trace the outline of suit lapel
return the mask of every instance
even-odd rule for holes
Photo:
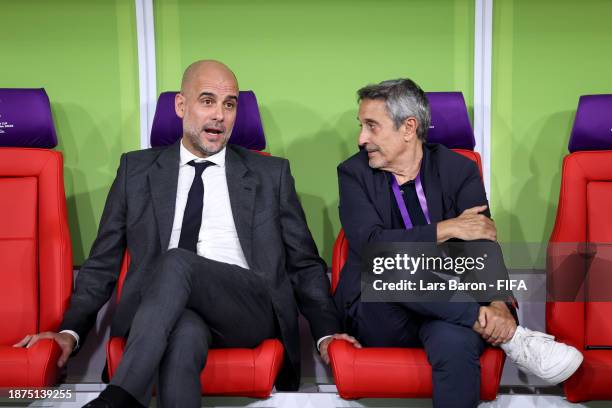
[[[155,216],[157,222],[160,238],[160,243],[162,251],[168,248],[174,218],[180,158],[179,147],[180,139],[179,141],[163,151],[159,156],[156,162],[152,167],[148,175],[148,180],[151,192]]]
[[[239,155],[230,145],[228,145],[226,155],[226,176],[231,208],[238,237],[244,254],[248,264],[252,266],[252,226],[256,192],[257,188],[257,180],[245,164],[243,159]]]
[[[386,171],[373,170],[374,176],[374,201],[379,215],[383,221],[384,225],[391,227],[392,223],[391,217],[390,186],[389,179]]]
[[[423,144],[423,153],[424,167],[420,170],[424,172],[424,187],[426,198],[431,223],[442,221],[443,217],[443,200],[439,173],[435,155],[435,152],[430,144]]]

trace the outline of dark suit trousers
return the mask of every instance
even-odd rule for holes
[[[409,303],[357,302],[355,308],[354,333],[363,345],[369,347],[424,347],[428,360],[432,367],[433,399],[433,406],[447,408],[472,408],[478,405],[480,393],[480,364],[479,359],[485,345],[484,340],[471,328],[478,317],[479,305],[474,302],[435,302]]]
[[[275,337],[275,320],[272,303],[263,281],[252,271],[240,267],[211,260],[182,249],[171,249],[164,254],[148,286],[132,323],[123,358],[111,382],[127,391],[146,407],[151,397],[153,384],[158,380],[158,399],[163,407],[200,407],[201,397],[199,375],[205,364],[209,347],[255,347],[265,339]]]

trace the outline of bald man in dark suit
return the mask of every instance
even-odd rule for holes
[[[209,347],[255,347],[265,339],[279,337],[284,344],[287,358],[276,385],[278,389],[295,390],[299,384],[300,365],[299,356],[298,309],[306,318],[323,359],[327,361],[327,347],[333,335],[357,343],[351,336],[339,334],[340,326],[330,295],[325,263],[319,256],[299,202],[287,159],[264,156],[227,143],[236,117],[238,84],[233,72],[220,62],[199,60],[185,71],[180,92],[175,100],[176,114],[183,119],[183,138],[168,148],[148,149],[124,154],[109,194],[97,237],[89,257],[80,270],[69,308],[64,317],[60,333],[44,333],[24,339],[23,344],[31,344],[41,337],[54,337],[63,348],[62,363],[66,360],[78,340],[82,341],[94,323],[98,310],[109,299],[116,284],[123,252],[127,248],[131,256],[131,263],[111,328],[111,336],[128,336],[124,356],[110,384],[89,407],[148,406],[157,371],[159,399],[164,407],[200,407],[199,373],[204,366]]]

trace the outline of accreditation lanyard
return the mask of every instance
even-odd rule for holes
[[[413,225],[398,183],[395,177],[391,174],[392,180],[392,189],[403,220],[406,229],[411,229]],[[421,180],[420,171],[415,180],[415,187],[420,206],[426,219],[428,225],[431,223],[429,215],[428,208]]]

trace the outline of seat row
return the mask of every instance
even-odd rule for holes
[[[0,387],[51,386],[57,381],[58,346],[50,340],[43,340],[27,350],[10,346],[29,333],[57,329],[67,307],[72,288],[72,257],[63,180],[62,154],[51,149],[58,144],[48,98],[43,89],[0,89],[0,277],[3,283],[0,287]],[[604,264],[592,261],[607,254],[606,250],[584,251],[584,243],[612,242],[612,214],[609,210],[612,192],[612,95],[581,96],[569,145],[570,154],[565,157],[556,223],[549,243],[547,268],[549,295],[565,290],[569,285],[594,279],[608,280]],[[583,291],[570,300],[551,295],[546,310],[548,332],[582,351],[585,364],[563,385],[569,401],[612,398],[609,378],[612,371],[612,302],[590,302]],[[335,340],[330,346],[331,367],[340,395],[344,398],[382,397],[432,397],[431,369],[423,349],[377,348],[355,349],[346,342]],[[202,394],[249,396],[262,398],[269,396],[283,361],[284,350],[280,341],[270,338],[254,349],[211,350],[201,377]],[[433,114],[428,137],[430,142],[440,143],[475,161],[482,172],[480,155],[474,151],[475,139],[462,93],[456,92],[427,93]],[[238,117],[229,142],[263,153],[266,143],[256,98],[252,91],[240,91]],[[182,123],[174,112],[174,91],[160,94],[151,133],[151,146],[171,145],[182,136]],[[499,348],[487,347],[481,358],[481,400],[493,400],[497,395],[504,363],[504,354]],[[332,264],[332,291],[336,288],[349,246],[341,230],[334,246]],[[107,344],[107,373],[112,376],[122,356],[125,339],[112,337]],[[126,252],[117,288],[119,298],[130,260]]]

